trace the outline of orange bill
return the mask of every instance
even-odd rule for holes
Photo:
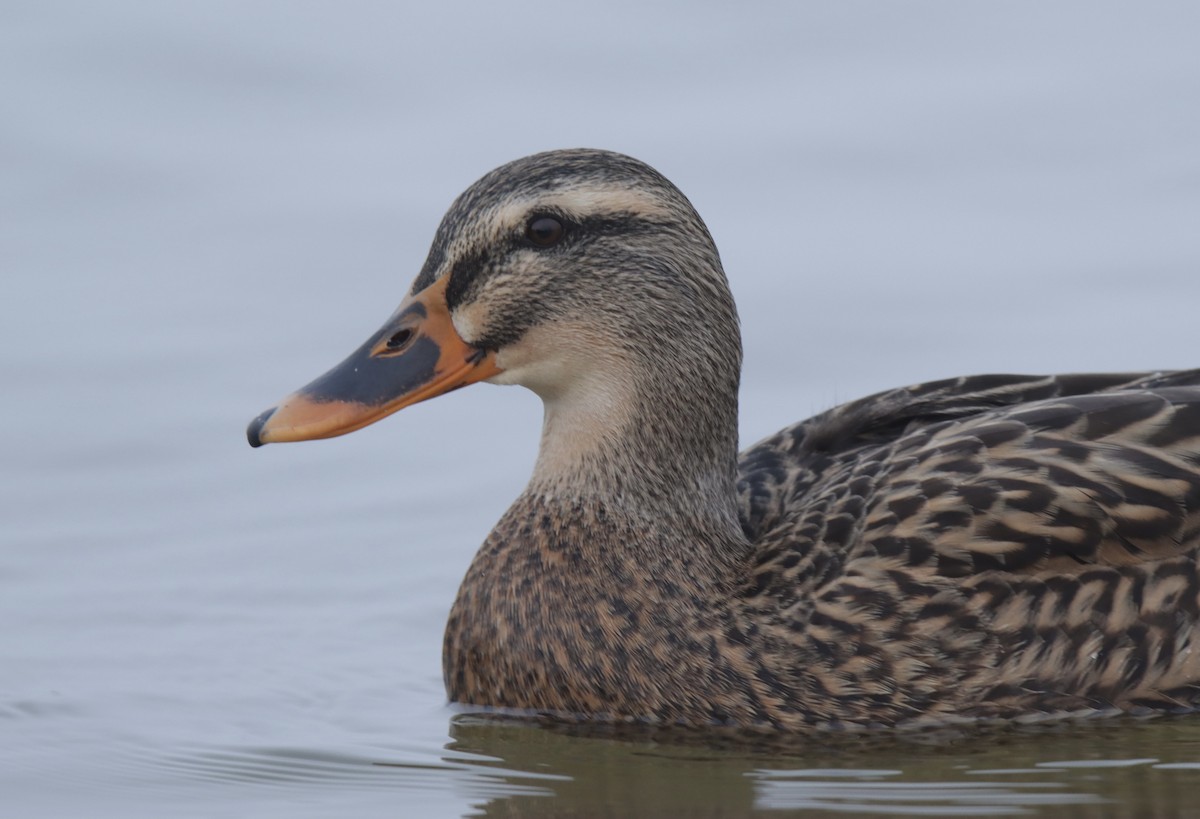
[[[451,322],[445,295],[448,276],[443,277],[420,292],[407,297],[390,320],[344,362],[254,419],[246,430],[251,447],[267,443],[297,441],[333,437],[357,430],[405,407],[500,373],[492,353],[464,343]]]

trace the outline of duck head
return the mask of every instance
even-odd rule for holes
[[[736,395],[741,355],[736,312],[712,238],[691,204],[670,182],[644,163],[619,154],[594,150],[565,150],[528,156],[490,172],[459,196],[441,222],[426,261],[404,301],[381,328],[341,364],[254,419],[248,430],[250,445],[330,437],[353,431],[407,406],[478,381],[524,385],[542,396],[547,413],[540,462],[577,458],[581,450],[601,448],[648,424],[660,447],[716,449],[729,472],[736,454]],[[694,419],[716,415],[724,440],[714,444],[712,425]]]

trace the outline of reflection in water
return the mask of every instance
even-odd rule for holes
[[[553,798],[525,795],[485,803],[485,816],[624,817],[716,817],[742,815],[753,805],[753,783],[745,775],[750,759],[721,751],[710,751],[693,746],[670,746],[608,738],[586,738],[521,722],[460,717],[451,724],[452,750],[496,757],[504,767],[562,775],[568,778],[552,784]]]
[[[1127,719],[959,734],[881,734],[852,738],[825,735],[736,737],[703,732],[610,730],[459,713],[449,721],[450,741],[437,751],[438,739],[403,745],[378,744],[329,749],[315,735],[310,746],[197,745],[168,751],[140,743],[109,745],[86,777],[72,777],[119,805],[135,801],[143,810],[99,815],[152,815],[144,807],[189,804],[211,809],[214,792],[234,811],[203,810],[199,815],[311,815],[314,804],[331,806],[330,816],[649,817],[735,817],[749,815],[910,815],[1086,817],[1100,816],[1187,817],[1200,786],[1200,718],[1165,718],[1144,723]],[[44,815],[78,815],[79,811],[59,811]]]
[[[988,816],[1024,813],[1032,806],[1093,805],[1102,800],[1092,794],[1064,791],[1060,783],[1019,781],[1002,783],[936,781],[915,783],[899,781],[865,781],[857,777],[848,780],[845,776],[837,779],[813,778],[810,771],[759,772],[761,779],[755,803],[758,808],[773,810],[812,810],[882,814]],[[855,772],[849,771],[844,774],[853,778]]]
[[[966,816],[1038,815],[1060,817],[1125,816],[1177,816],[1200,781],[1195,760],[1200,756],[1200,721],[1184,719],[1141,723],[1123,720],[939,737],[876,736],[866,740],[792,739],[790,746],[753,738],[739,749],[728,736],[717,747],[707,746],[700,735],[587,736],[587,729],[556,730],[525,722],[462,715],[452,722],[448,764],[461,765],[462,757],[478,760],[470,775],[457,778],[465,797],[489,816],[719,817],[778,812],[850,813],[875,815]],[[518,786],[530,775],[556,775],[541,788],[500,795],[484,772],[489,770]],[[1145,752],[1137,757],[1105,758],[1105,747]]]

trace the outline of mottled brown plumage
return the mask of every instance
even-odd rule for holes
[[[777,727],[890,725],[1144,709],[1191,710],[1200,698],[1200,660],[1193,648],[1200,616],[1200,372],[1043,377],[979,376],[907,387],[849,403],[793,426],[737,454],[736,421],[740,351],[737,318],[715,247],[688,200],[654,170],[627,157],[600,151],[559,151],[522,159],[489,173],[455,202],[441,226],[410,300],[441,288],[455,332],[496,383],[521,383],[542,395],[546,416],[539,458],[529,485],[487,538],[466,575],[446,629],[444,661],[448,695],[457,702],[597,720]],[[250,432],[255,443],[343,431],[274,432],[267,413]],[[529,226],[545,217],[560,221],[563,235],[546,246]]]

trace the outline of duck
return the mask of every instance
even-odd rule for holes
[[[896,388],[828,409],[738,452],[737,415],[742,352],[737,312],[715,243],[699,214],[678,188],[646,163],[612,151],[576,149],[539,152],[486,173],[454,201],[437,229],[428,255],[399,309],[344,362],[254,419],[247,432],[250,445],[326,438],[354,431],[406,407],[476,382],[524,386],[542,398],[544,415],[537,458],[528,484],[484,540],[467,571],[445,627],[443,671],[449,701],[476,709],[587,723],[762,729],[780,732],[1039,720],[1084,714],[1187,712],[1200,703],[1200,370],[1064,375],[975,375]]]

